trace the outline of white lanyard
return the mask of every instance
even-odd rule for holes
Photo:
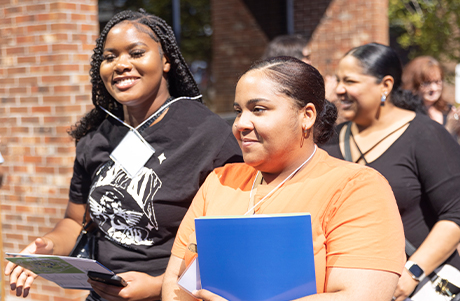
[[[305,164],[309,162],[316,152],[317,148],[316,144],[313,152],[307,160],[305,161],[288,176],[279,184],[273,189],[264,197],[247,211],[244,215],[247,215],[252,212],[253,212],[254,215],[254,209],[260,204],[264,201],[278,189],[288,180],[294,176]],[[250,199],[252,198],[252,194],[260,171],[258,171],[253,183],[250,194]]]
[[[184,99],[195,99],[201,97],[201,95],[196,97],[180,97],[168,102],[161,107],[148,118],[135,128],[126,123],[104,108],[100,106],[105,112],[129,128],[130,130],[110,154],[110,158],[120,166],[121,166],[128,176],[128,177],[133,178],[139,174],[143,169],[148,160],[152,157],[156,150],[143,138],[138,129],[141,131],[148,126],[147,122],[151,121],[152,122],[169,106],[179,100]]]
[[[179,100],[185,99],[189,99],[194,100],[202,97],[202,95],[198,95],[198,96],[191,97],[187,97],[185,96],[179,97],[165,104],[157,110],[149,117],[140,124],[135,128],[126,123],[122,120],[106,109],[99,105],[100,108],[112,117],[120,122],[132,130],[135,130],[137,133],[137,130],[141,128],[144,124],[157,115],[162,112],[168,107]]]

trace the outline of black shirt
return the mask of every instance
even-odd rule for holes
[[[115,272],[138,271],[155,276],[164,272],[170,256],[170,251],[179,225],[196,193],[208,174],[215,168],[231,162],[242,162],[241,152],[228,124],[198,101],[180,100],[170,106],[168,111],[161,121],[142,132],[143,138],[154,147],[155,152],[145,165],[141,173],[131,180],[122,169],[108,157],[129,130],[125,125],[109,116],[96,131],[91,132],[79,141],[70,190],[70,201],[76,203],[85,203],[89,200],[91,218],[97,223],[102,234],[98,244],[98,261]]]
[[[440,220],[450,220],[460,226],[460,146],[454,141],[449,133],[441,125],[424,115],[417,114],[403,134],[378,158],[366,165],[379,171],[388,181],[394,192],[403,223],[406,238],[418,249],[436,222]],[[335,136],[327,144],[320,146],[332,156],[344,159],[339,146],[339,138],[338,134],[344,125],[344,122],[337,127]],[[460,269],[460,259],[457,252],[447,261]]]

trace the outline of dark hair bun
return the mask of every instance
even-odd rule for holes
[[[338,113],[336,106],[325,98],[323,109],[317,117],[317,121],[315,122],[314,141],[319,144],[323,144],[327,142],[332,136],[334,132],[333,130],[337,119]]]

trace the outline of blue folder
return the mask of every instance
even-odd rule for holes
[[[311,224],[311,216],[307,214],[281,214],[273,215],[201,217],[195,220],[198,253],[200,262],[199,267],[202,287],[229,300],[254,301],[266,300],[275,301],[282,301],[291,300],[316,293],[316,284]]]

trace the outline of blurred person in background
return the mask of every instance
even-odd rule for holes
[[[447,263],[460,270],[460,258],[456,248],[460,240],[460,190],[458,184],[460,180],[460,148],[443,126],[424,115],[425,110],[419,98],[401,87],[402,65],[395,51],[387,46],[375,43],[371,43],[351,49],[340,61],[337,70],[338,85],[336,91],[342,106],[343,115],[349,121],[338,125],[335,137],[328,144],[321,146],[332,156],[374,168],[386,178],[393,190],[403,222],[405,237],[417,249],[408,259],[392,300],[403,301],[412,294],[422,279],[423,273],[417,277],[408,270],[415,267],[428,275],[441,265]],[[425,281],[431,279],[426,276]]]
[[[443,125],[458,142],[460,131],[460,122],[459,117],[460,111],[444,99],[443,95],[444,73],[440,63],[432,57],[428,56],[420,56],[410,61],[404,68],[402,77],[403,89],[410,90],[414,94],[420,96],[430,118]]]
[[[289,56],[294,57],[308,64],[311,64],[311,51],[308,45],[308,40],[299,34],[295,34],[291,35],[283,35],[275,37],[272,41],[269,42],[261,59],[266,59],[279,56]],[[337,98],[335,90],[337,83],[335,76],[327,75],[323,77],[325,85],[325,93],[326,99],[335,104],[338,109],[338,115],[337,122],[342,122],[341,112],[337,102]]]

